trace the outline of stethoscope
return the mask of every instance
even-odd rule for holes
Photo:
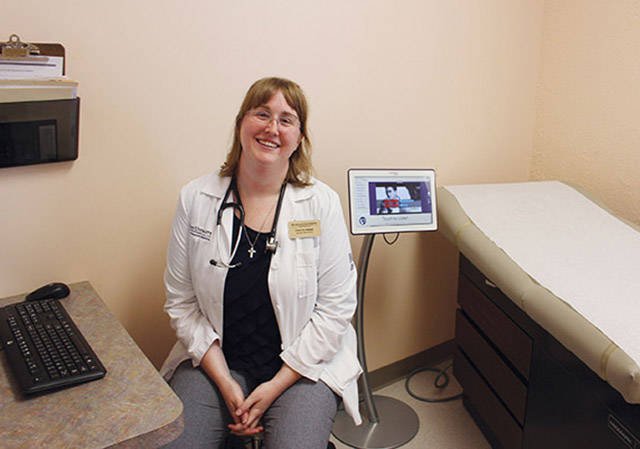
[[[234,268],[240,266],[241,262],[234,264],[231,263],[234,258],[240,243],[244,226],[245,212],[237,190],[235,177],[233,177],[227,189],[217,213],[216,230],[216,245],[218,249],[218,260],[212,259],[208,262],[213,266],[225,268]],[[233,212],[238,211],[240,223],[237,237],[230,256],[227,262],[223,260],[220,253],[220,232],[222,225],[222,221],[224,210],[231,208]],[[278,244],[276,240],[276,232],[277,224],[286,186],[286,181],[281,187],[271,230],[264,250],[275,254]],[[232,191],[236,201],[228,201]]]

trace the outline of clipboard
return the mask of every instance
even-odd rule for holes
[[[30,43],[22,42],[20,38],[17,34],[12,34],[7,42],[0,42],[0,60],[7,61],[14,60],[25,61],[23,60],[43,61],[47,61],[49,57],[62,57],[62,75],[65,76],[66,66],[65,49],[63,45],[59,43]]]

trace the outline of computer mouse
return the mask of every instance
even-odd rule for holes
[[[70,293],[70,289],[66,284],[59,282],[55,282],[43,286],[37,289],[30,293],[26,297],[26,301],[37,301],[45,299],[59,299],[67,297]]]

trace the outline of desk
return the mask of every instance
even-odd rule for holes
[[[3,448],[24,447],[71,447],[94,448],[112,447],[121,448],[154,447],[173,441],[183,430],[182,404],[100,298],[88,281],[70,285],[71,293],[62,303],[107,369],[106,378],[33,398],[25,398],[19,391],[10,371],[5,352],[0,352],[0,444]],[[0,300],[0,306],[23,300],[24,295]]]

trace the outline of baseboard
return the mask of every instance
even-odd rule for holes
[[[369,373],[369,380],[373,391],[395,382],[404,377],[416,369],[434,365],[443,360],[452,357],[455,344],[453,339],[419,353],[386,366],[374,370]]]

